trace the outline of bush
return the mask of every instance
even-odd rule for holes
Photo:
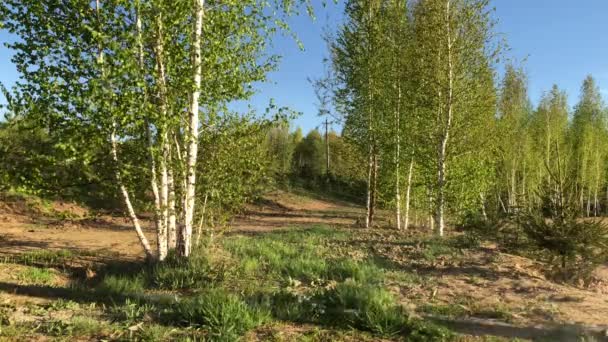
[[[535,246],[548,254],[550,262],[553,266],[554,275],[557,279],[566,281],[587,280],[596,267],[608,261],[608,227],[599,220],[588,221],[572,216],[559,216],[548,219],[537,213],[522,215],[520,223],[526,235]]]
[[[331,253],[325,243],[329,238],[338,239],[345,237],[342,233],[320,226],[310,229],[268,234],[261,238],[241,237],[230,238],[224,241],[224,246],[239,263],[238,267],[241,275],[267,277],[271,275],[276,279],[294,279],[308,283],[330,280],[343,280],[349,278],[354,278],[358,280],[371,279],[378,281],[383,280],[383,271],[373,263],[365,262],[356,262],[346,259],[328,257]]]
[[[539,206],[530,208],[518,216],[518,222],[526,236],[534,247],[548,255],[548,260],[553,266],[553,274],[557,280],[566,281],[588,281],[592,273],[596,267],[608,261],[608,226],[597,220],[583,219],[580,210],[577,187],[572,183],[568,183],[559,177],[554,177],[551,182],[547,182],[540,190],[541,201]]]
[[[477,231],[466,231],[464,234],[458,235],[450,239],[450,245],[455,248],[462,249],[473,249],[481,247],[482,237]]]
[[[447,330],[412,319],[402,306],[397,304],[395,297],[388,291],[378,286],[362,284],[352,280],[348,280],[339,284],[333,289],[324,292],[311,300],[319,303],[320,319],[323,323],[348,328],[354,328],[387,337],[406,336],[408,341],[445,341],[451,338],[452,334]]]
[[[437,237],[433,237],[422,242],[422,248],[416,251],[417,257],[426,261],[432,263],[441,257],[446,256],[455,256],[459,251],[451,244],[449,240]]]

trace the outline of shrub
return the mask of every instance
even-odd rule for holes
[[[82,316],[76,316],[71,319],[70,323],[72,327],[71,330],[72,334],[78,336],[89,336],[103,332],[104,328],[105,328],[104,324],[94,318]]]
[[[352,272],[360,272],[359,265],[352,263],[346,265],[345,261],[328,258],[329,251],[324,243],[329,237],[341,238],[343,234],[334,232],[322,226],[310,229],[276,233],[270,233],[261,238],[237,237],[224,241],[224,246],[239,263],[240,273],[250,276],[264,276],[273,275],[275,279],[284,278],[295,279],[309,283],[321,280],[335,279],[342,280],[356,275]]]
[[[439,257],[444,256],[453,256],[459,251],[450,244],[448,240],[442,238],[434,237],[423,242],[422,247],[424,247],[416,252],[418,258],[422,259],[428,262],[435,262]]]
[[[458,235],[450,239],[450,245],[456,248],[463,249],[473,249],[481,247],[482,238],[481,234],[475,230],[471,230],[464,233],[465,234]]]
[[[523,231],[534,247],[544,252],[549,256],[548,260],[553,266],[554,276],[561,281],[589,280],[591,274],[596,267],[608,261],[608,226],[597,220],[583,219],[580,211],[578,190],[574,183],[563,180],[559,175],[554,177],[550,181],[543,184],[539,191],[540,202],[539,206],[529,208],[528,212],[522,212],[518,217],[518,221]]]
[[[150,342],[174,340],[170,337],[174,333],[174,329],[160,325],[152,325],[143,325],[136,333],[136,337],[130,337],[129,341],[130,340],[143,341],[150,341]]]
[[[575,216],[559,216],[548,219],[537,213],[531,213],[521,217],[520,222],[526,235],[536,247],[546,252],[549,257],[549,261],[553,266],[554,275],[560,280],[568,281],[581,280],[586,280],[596,267],[608,261],[608,227],[599,220],[588,221],[580,219]]]

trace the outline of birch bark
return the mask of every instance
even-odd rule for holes
[[[410,209],[411,195],[411,190],[413,173],[414,159],[413,157],[410,162],[408,174],[408,178],[406,190],[405,208],[403,209],[405,210],[404,215],[404,229],[408,230],[409,224]]]
[[[202,42],[202,31],[204,12],[205,0],[195,0],[195,13],[194,38],[192,46],[193,76],[193,88],[189,113],[189,123],[187,139],[188,142],[186,172],[187,173],[184,215],[184,222],[180,236],[181,239],[179,248],[181,256],[188,257],[191,253],[192,228],[195,206],[196,178],[196,169],[198,149],[199,106],[202,66],[201,48]]]

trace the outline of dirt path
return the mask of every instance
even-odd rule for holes
[[[34,219],[19,212],[0,212],[0,256],[8,256],[40,249],[57,250],[70,250],[109,253],[122,258],[137,258],[143,256],[143,250],[127,218],[106,215],[90,218],[55,219],[43,218]],[[332,226],[349,227],[354,224],[362,209],[355,206],[281,192],[273,192],[254,205],[250,205],[243,215],[239,216],[229,223],[226,231],[233,233],[253,233],[323,224]],[[144,231],[151,244],[155,245],[152,223],[148,220],[142,220]],[[74,216],[84,215],[86,211],[73,208]]]

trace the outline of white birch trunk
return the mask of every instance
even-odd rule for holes
[[[115,132],[115,123],[113,123],[112,131],[110,136],[111,146],[111,153],[112,159],[115,165],[115,177],[125,204],[127,209],[127,212],[131,220],[141,244],[148,259],[153,259],[154,257],[152,250],[148,241],[143,232],[137,216],[131,203],[129,194],[122,180],[122,177],[119,168],[119,161],[117,151],[117,140]]]
[[[411,197],[411,189],[413,173],[414,159],[413,157],[410,163],[408,174],[408,178],[406,190],[405,210],[404,215],[404,229],[408,230],[409,226],[410,207]]]
[[[372,147],[370,143],[370,147],[368,159],[368,166],[367,189],[366,211],[365,228],[370,228],[371,223],[372,209],[372,182],[373,164]]]
[[[368,62],[368,73],[367,77],[368,93],[368,120],[369,155],[368,166],[367,193],[367,212],[365,224],[365,228],[371,228],[373,221],[374,191],[373,187],[374,159],[374,151],[372,134],[373,122],[373,112],[372,105],[373,101],[372,84],[372,79],[370,73],[372,70]],[[368,18],[369,22],[372,22],[372,14],[371,1],[368,5]],[[372,47],[368,46],[368,54],[371,54]]]
[[[480,192],[480,196],[481,204],[482,215],[484,219],[484,221],[488,221],[488,219],[486,209],[486,202],[485,197],[483,193],[484,192]]]
[[[400,85],[397,86],[398,90],[397,103],[395,116],[396,132],[396,142],[395,165],[395,189],[396,213],[396,217],[397,229],[401,231],[401,208],[402,204],[401,199],[400,172],[400,145],[401,141],[400,132],[400,111],[401,93],[401,89]],[[405,228],[407,229],[407,225]]]
[[[608,208],[608,186],[607,184],[606,191],[606,202],[605,202],[606,204],[604,208],[604,214],[606,214],[606,208]]]
[[[149,121],[145,113],[145,122],[147,139],[149,156],[149,166],[151,174],[151,186],[154,198],[154,209],[155,223],[158,231],[159,227],[162,227],[163,223],[161,209],[161,202],[156,166],[156,158],[154,154],[154,139],[153,139]],[[143,81],[144,54],[142,32],[142,24],[140,10],[138,1],[136,8],[137,11],[136,16],[137,42],[138,48],[138,53],[139,67],[142,74],[142,79]],[[144,98],[143,105],[147,104],[147,93],[144,87]]]
[[[444,236],[445,224],[444,212],[445,208],[445,195],[446,163],[446,157],[447,145],[449,138],[451,125],[453,117],[453,76],[452,53],[452,43],[450,17],[450,0],[446,1],[446,15],[447,41],[448,84],[447,106],[447,116],[441,139],[439,146],[438,157],[438,176],[437,207],[436,212],[437,234],[440,236]]]
[[[371,149],[374,151],[372,158],[372,164],[371,187],[370,195],[371,195],[369,214],[369,223],[370,227],[373,227],[374,223],[375,211],[377,203],[377,190],[378,170],[378,166],[379,168],[377,157],[376,148]]]
[[[526,164],[524,159],[522,170],[521,183],[521,192],[524,203],[528,203],[530,201],[529,200],[526,189]]]
[[[180,252],[182,256],[187,257],[191,254],[191,249],[192,229],[195,206],[196,182],[196,169],[198,149],[199,106],[202,66],[201,48],[202,42],[202,31],[205,0],[195,0],[195,15],[194,39],[192,45],[193,79],[193,90],[191,96],[191,101],[189,113],[189,121],[187,136],[188,145],[187,150],[187,160],[186,171],[187,175],[184,214],[184,223],[180,237]]]
[[[396,193],[395,197],[396,205],[396,218],[397,230],[401,230],[402,229],[401,222],[401,208],[402,204],[401,203],[400,184],[399,177],[399,173],[397,173],[396,176]],[[399,164],[397,161],[396,172],[399,172]]]
[[[428,212],[428,226],[430,231],[434,231],[434,223],[435,221],[433,213],[434,211],[434,202],[431,189],[427,189],[428,195],[428,203],[429,207]]]
[[[205,221],[206,210],[208,197],[208,194],[205,194],[203,202],[203,204],[201,216],[197,230],[196,237],[195,246],[197,246],[200,244],[200,240],[202,235],[202,229],[204,225]]]
[[[596,186],[594,193],[594,217],[597,217],[598,215],[598,191]]]
[[[160,160],[160,171],[161,175],[160,190],[161,207],[160,216],[160,225],[157,226],[158,260],[163,261],[166,257],[168,252],[167,248],[168,244],[167,228],[168,222],[168,173],[167,169],[166,140],[166,133],[163,133],[161,138],[162,150],[162,154]]]
[[[174,177],[173,168],[169,168],[168,173],[168,186],[169,190],[168,197],[168,228],[167,226],[168,234],[168,250],[175,250],[177,246],[177,238],[176,215],[176,203],[175,184]]]
[[[157,15],[157,31],[155,48],[156,52],[156,64],[158,75],[158,95],[160,106],[161,125],[160,132],[161,155],[160,162],[160,170],[161,176],[160,189],[161,215],[160,220],[160,225],[157,225],[158,260],[162,261],[166,258],[168,251],[168,235],[167,235],[169,203],[169,173],[168,169],[169,155],[169,151],[168,116],[168,106],[164,52],[164,45],[163,41],[164,37],[163,31],[162,12]]]
[[[606,205],[604,207],[604,216],[606,213],[606,208],[608,208],[608,187],[607,185],[606,192],[606,203],[605,201]]]
[[[597,155],[597,150],[596,153],[596,175],[595,179],[594,198],[594,217],[598,217],[598,211],[599,203],[598,199],[599,183],[600,174],[599,165],[599,155]]]
[[[511,200],[510,207],[514,209],[517,205],[517,199],[516,180],[516,171],[515,167],[513,167],[511,173]]]
[[[444,235],[444,229],[445,225],[444,218],[445,196],[444,192],[445,180],[445,151],[446,141],[444,137],[440,145],[439,154],[438,161],[439,159],[438,168],[437,194],[436,205],[435,219],[437,226],[437,233],[440,237]]]
[[[587,195],[586,217],[590,217],[591,207],[590,208],[591,200],[591,190],[592,189],[588,188]]]
[[[117,147],[118,144],[116,134],[116,122],[112,119],[112,123],[110,135],[111,155],[114,165],[116,182],[119,188],[129,216],[131,220],[139,240],[144,250],[145,255],[150,260],[154,258],[150,245],[142,230],[139,220],[131,203],[129,194],[126,187],[123,182],[119,166],[120,165],[118,156]],[[98,56],[98,61],[101,67],[102,78],[105,79],[104,58],[103,46],[99,45]],[[99,22],[100,1],[96,0],[96,14]]]

